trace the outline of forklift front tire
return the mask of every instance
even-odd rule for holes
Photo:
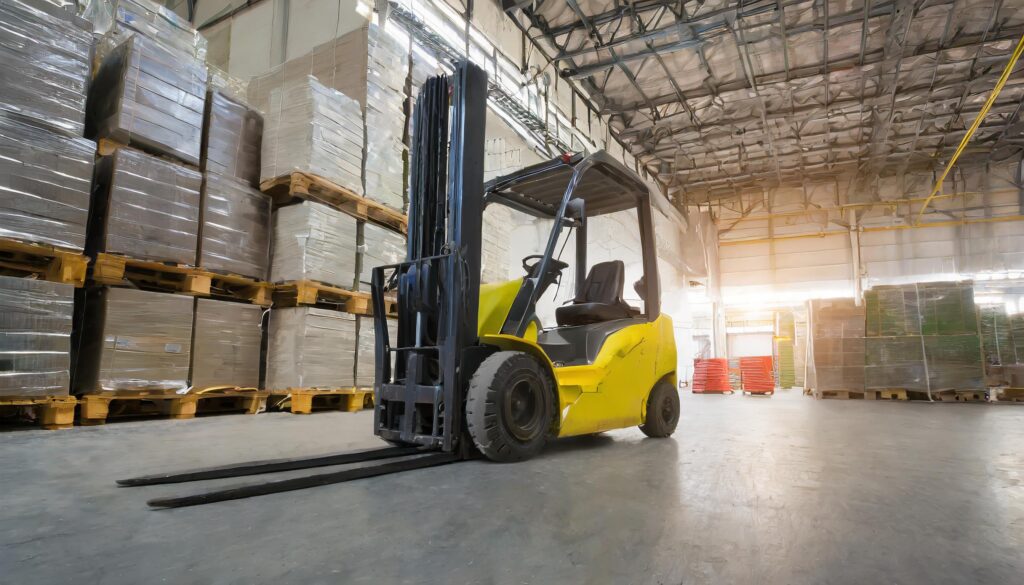
[[[476,447],[489,459],[500,462],[522,461],[536,455],[545,445],[550,431],[554,413],[553,380],[541,363],[528,353],[501,350],[485,359],[470,379],[466,407],[466,420],[469,433]]]
[[[669,382],[664,379],[656,383],[649,395],[646,410],[646,420],[639,428],[646,436],[654,438],[663,438],[671,436],[675,430],[679,420],[680,410],[680,403],[678,390]]]

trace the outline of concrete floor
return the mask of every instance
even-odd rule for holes
[[[31,431],[0,434],[0,583],[122,584],[157,583],[235,584],[272,583],[549,584],[553,583],[904,584],[1020,583],[1024,572],[1024,407],[986,405],[816,401],[792,391],[769,398],[684,395],[680,430],[672,440],[647,440],[635,429],[561,442],[534,461],[512,465],[473,462],[351,483],[187,509],[151,511],[143,503],[150,497],[191,492],[214,483],[129,489],[113,487],[116,478],[178,468],[222,464],[250,458],[301,456],[378,444],[368,433],[371,413],[345,414],[224,416],[185,421],[143,421],[55,432]]]

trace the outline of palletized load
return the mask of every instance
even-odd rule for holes
[[[373,386],[375,378],[375,342],[376,338],[374,326],[374,319],[370,317],[358,317],[358,344],[356,360],[355,385],[361,388],[369,388]],[[397,320],[387,319],[387,326],[389,333],[389,340],[393,346],[397,341]]]
[[[249,184],[253,187],[258,187],[260,176],[260,163],[263,129],[263,118],[261,114],[222,90],[210,90],[207,99],[207,107],[204,125],[203,152],[201,167],[204,171],[232,177]]]
[[[324,86],[311,77],[273,89],[266,112],[262,148],[261,181],[300,171],[320,176],[358,195],[362,195],[361,166],[363,145],[362,120],[359,104],[342,93]]]
[[[109,138],[119,143],[137,146],[146,150],[172,156],[192,165],[199,165],[205,99],[207,70],[203,62],[183,52],[175,50],[137,33],[119,45],[104,58],[90,89],[86,134],[91,138]]]
[[[826,299],[809,301],[808,306],[810,322],[806,387],[818,391],[863,391],[865,387],[865,307],[857,307],[853,299]]]
[[[406,254],[406,239],[405,235],[395,231],[369,223],[363,223],[363,242],[359,248],[361,252],[362,259],[359,282],[362,290],[368,290],[371,282],[373,268],[378,266],[393,265],[404,261]]]
[[[356,348],[356,316],[347,313],[311,307],[273,309],[270,316],[266,387],[271,390],[307,388],[333,389],[353,386]]]
[[[31,279],[0,276],[0,396],[51,396],[68,394],[70,377],[70,337],[72,329],[74,298],[74,288],[70,285]]]
[[[145,291],[133,289],[100,287],[82,291],[82,326],[76,326],[77,335],[74,377],[73,381],[74,393],[83,394],[105,391],[140,390],[179,391],[188,389],[193,317],[193,297]]]
[[[260,356],[262,336],[261,324],[264,309],[256,305],[200,298],[196,302],[192,356],[191,385],[195,390],[219,386],[236,386],[246,388],[258,388],[260,379]]]
[[[158,41],[169,48],[179,51],[201,61],[205,59],[207,51],[207,39],[192,27],[190,23],[162,4],[148,0],[114,0],[114,27],[109,33],[116,43],[134,35],[139,34]]]
[[[304,202],[299,204],[280,208],[274,212],[273,250],[271,268],[271,282],[310,280],[351,289],[354,285],[357,241],[357,219],[329,206],[313,202]]]
[[[75,16],[73,12],[45,0],[1,0],[0,8],[0,110],[13,113],[71,136],[83,136],[86,104],[86,95],[90,77],[93,51],[93,39],[88,22]]]
[[[235,274],[261,280],[267,280],[269,265],[271,218],[271,200],[269,196],[237,180],[206,172],[202,196],[203,206],[199,246],[199,266],[220,273]]]
[[[79,251],[85,247],[94,161],[95,143],[81,138],[72,138],[26,123],[7,114],[0,112],[0,194],[0,237],[58,246]]]
[[[91,210],[88,251],[120,254],[138,259],[194,265],[195,261],[199,223],[201,174],[189,168],[131,149],[119,148],[112,155],[101,158],[97,164],[96,191]]]

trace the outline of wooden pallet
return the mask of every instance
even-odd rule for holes
[[[993,397],[994,401],[999,402],[1017,402],[1024,403],[1024,388],[1003,388],[994,392]]]
[[[104,285],[120,285],[130,282],[142,288],[197,296],[235,299],[261,305],[270,305],[272,286],[268,283],[237,275],[216,273],[202,268],[179,264],[136,259],[116,254],[98,253],[92,266],[91,281]]]
[[[0,397],[0,420],[31,420],[43,428],[49,430],[71,428],[74,422],[75,407],[77,403],[76,398],[71,396],[43,396],[39,397]]]
[[[885,390],[812,390],[811,392],[814,397],[818,399],[862,400],[894,400],[905,401],[909,399],[907,392],[902,389],[887,389]]]
[[[295,414],[309,414],[316,410],[343,410],[349,412],[355,412],[373,406],[373,389],[351,387],[347,388],[319,389],[313,388],[291,388],[270,392],[269,407],[278,410],[287,410]]]
[[[50,245],[23,242],[0,237],[0,274],[19,276],[33,276],[44,280],[81,287],[85,283],[89,259],[84,254]]]
[[[110,419],[160,416],[175,419],[192,419],[198,414],[231,413],[255,414],[265,409],[268,393],[250,388],[217,387],[181,394],[159,390],[136,390],[101,392],[79,396],[78,423],[84,425],[104,424]]]
[[[370,293],[361,291],[355,291],[311,280],[300,280],[281,283],[274,285],[273,301],[276,306],[285,307],[291,307],[303,305],[327,305],[333,308],[339,308],[351,314],[373,316],[373,307]],[[386,298],[385,303],[389,315],[396,315],[396,301],[392,298]]]
[[[713,394],[730,395],[734,393],[734,390],[692,390],[692,394]]]
[[[97,155],[102,156],[109,156],[115,153],[119,149],[129,149],[144,153],[148,155],[177,165],[186,167],[194,170],[198,170],[198,166],[191,162],[187,162],[176,156],[162,151],[156,144],[144,144],[138,140],[132,140],[130,144],[106,137],[97,139]]]
[[[932,392],[932,400],[939,402],[988,402],[987,392],[983,390],[947,390],[947,391]]]
[[[275,206],[303,199],[318,201],[339,209],[357,218],[375,223],[403,233],[407,232],[408,217],[401,212],[357,194],[327,179],[304,172],[292,172],[292,173],[263,181],[259,186],[262,191],[272,196]]]

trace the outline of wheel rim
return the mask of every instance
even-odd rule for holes
[[[507,430],[517,439],[521,441],[529,441],[535,438],[542,432],[544,401],[542,389],[538,381],[527,379],[521,379],[513,384],[511,388],[505,395],[504,414],[504,420]]]
[[[663,396],[658,409],[658,413],[662,421],[665,425],[669,425],[675,420],[676,414],[676,410],[671,399],[667,396]]]

